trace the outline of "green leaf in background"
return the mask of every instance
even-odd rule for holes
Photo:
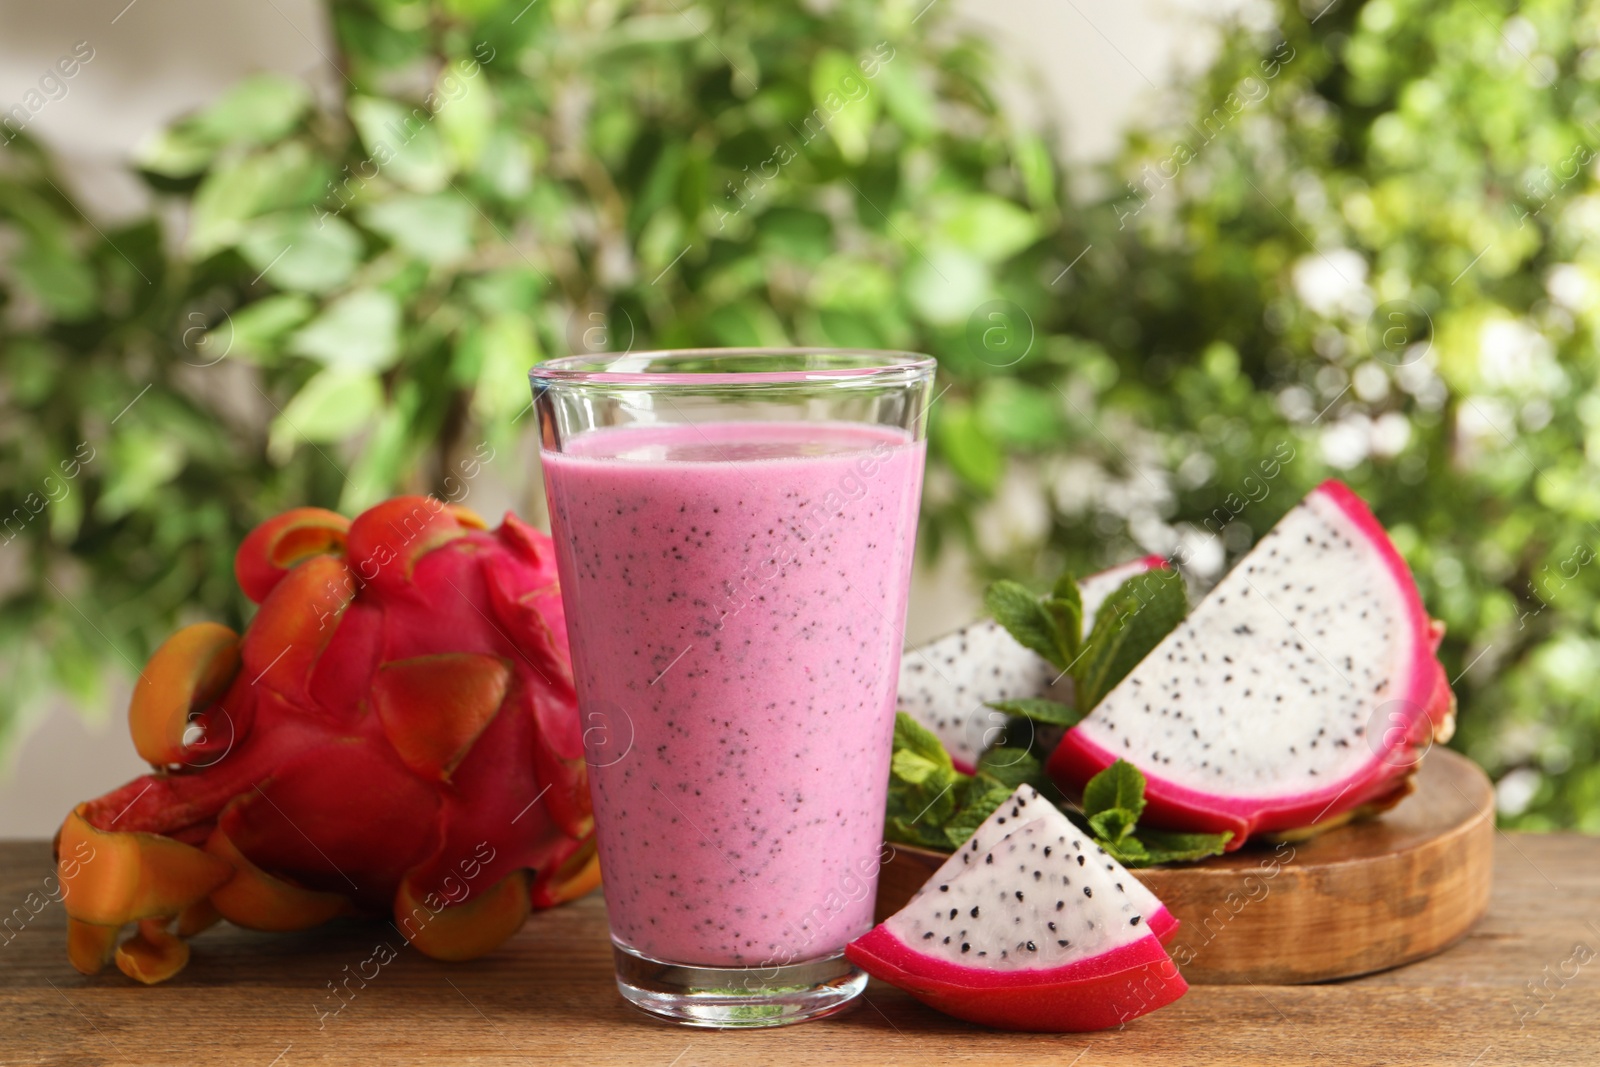
[[[181,441],[157,427],[135,424],[129,426],[108,445],[102,465],[108,473],[102,493],[95,503],[94,514],[100,521],[113,521],[150,502],[158,489],[176,477],[184,465],[185,452]]]
[[[781,323],[768,307],[751,301],[741,301],[719,308],[708,316],[707,325],[718,344],[732,347],[755,346],[782,346],[788,343],[787,336]]]
[[[10,392],[20,404],[29,405],[37,404],[46,399],[57,380],[57,370],[65,361],[59,351],[41,338],[23,337],[12,342],[7,351],[7,368]]]
[[[327,215],[319,219],[307,211],[288,211],[257,219],[241,230],[239,251],[263,279],[280,289],[319,293],[334,289],[348,280],[359,263],[363,252],[361,239],[353,227],[337,216]]]
[[[190,178],[204,171],[211,164],[218,147],[208,139],[196,136],[178,125],[158,131],[143,142],[136,151],[134,158],[139,167],[149,173],[175,179]]]
[[[1031,212],[1009,200],[982,194],[969,194],[935,206],[933,212],[937,218],[936,231],[944,242],[970,253],[983,262],[994,263],[1011,257],[1039,238],[1039,229]]]
[[[445,65],[434,86],[435,97],[440,101],[434,117],[458,172],[471,172],[478,164],[493,134],[496,107],[493,90],[480,65],[471,62],[460,61]]]
[[[1110,595],[1099,608],[1091,631],[1085,641],[1083,653],[1073,668],[1075,695],[1081,706],[1090,710],[1185,618],[1188,608],[1183,577],[1173,569],[1154,569],[1131,578]]]
[[[358,131],[367,156],[362,172],[373,171],[417,193],[435,193],[447,187],[452,173],[450,161],[438,131],[434,126],[432,113],[420,105],[407,106],[395,100],[366,96],[350,99],[348,106],[350,116]]]
[[[891,61],[880,68],[874,83],[876,92],[882,92],[885,112],[903,127],[908,140],[917,141],[929,139],[937,133],[938,125],[937,104],[933,93],[919,79],[910,64]]]
[[[832,255],[818,265],[811,282],[811,298],[819,307],[841,309],[871,311],[882,307],[894,299],[895,280],[882,265],[846,255]]]
[[[94,275],[81,256],[45,232],[35,232],[28,237],[10,260],[17,277],[53,315],[68,320],[84,318],[95,310],[98,292]]]
[[[477,215],[470,201],[452,192],[426,196],[401,196],[375,202],[361,211],[362,223],[408,253],[426,262],[441,265],[457,262],[467,257],[473,249],[473,225]]]
[[[305,322],[316,308],[310,299],[297,293],[284,293],[269,297],[229,313],[222,327],[213,329],[207,343],[220,345],[223,352],[262,364],[275,364],[278,351],[288,333]]]
[[[405,382],[398,387],[392,403],[384,407],[355,462],[347,469],[345,482],[339,498],[339,510],[346,514],[357,514],[389,496],[388,488],[424,446],[418,439],[414,424],[418,412],[420,388],[413,382]],[[450,484],[449,489],[460,489],[458,482]]]
[[[510,420],[531,407],[531,396],[527,376],[528,370],[543,358],[533,325],[524,314],[508,313],[494,316],[484,325],[481,335],[482,354],[471,406],[473,413],[487,427],[499,430]]]
[[[759,239],[763,247],[805,263],[820,265],[829,260],[833,249],[834,228],[827,216],[821,212],[796,210],[791,208],[777,207],[762,213],[758,222]],[[885,300],[892,292],[892,281],[882,287]]]
[[[1049,148],[1044,139],[1032,131],[1018,130],[1015,140],[1016,165],[1022,177],[1029,201],[1037,211],[1052,211],[1056,206],[1056,169]]]
[[[348,371],[380,371],[392,366],[399,354],[400,307],[395,297],[384,291],[368,289],[351,292],[328,305],[318,317],[290,337],[290,352],[312,358],[334,369]]]
[[[827,50],[818,54],[813,63],[811,82],[812,110],[805,120],[806,136],[815,136],[823,128],[831,136],[842,157],[849,163],[860,163],[867,155],[871,133],[879,110],[879,97],[854,60],[838,51]]]
[[[948,327],[961,324],[989,294],[992,281],[989,271],[980,258],[957,248],[930,244],[924,249],[913,250],[913,256],[902,282],[905,294],[913,308],[924,321],[936,326]]]
[[[262,73],[248,76],[222,94],[217,102],[178,126],[217,145],[251,144],[262,145],[274,143],[288,134],[300,121],[312,104],[311,92],[303,81],[276,73]]]
[[[526,138],[518,136],[505,129],[496,129],[489,135],[472,175],[499,197],[508,200],[523,197],[532,186],[535,169],[535,160]]]
[[[363,429],[382,407],[382,386],[374,374],[361,370],[340,368],[321,371],[306,382],[273,421],[269,438],[268,452],[279,462],[286,462],[297,442],[329,442],[342,440]]]
[[[225,93],[215,104],[144,141],[136,153],[138,165],[148,171],[172,178],[190,177],[209,167],[218,150],[229,145],[251,144],[262,145],[278,142],[296,126],[312,103],[311,94],[303,82],[276,74],[258,74],[246,78]]]
[[[1005,468],[1005,458],[996,442],[986,434],[969,406],[953,400],[944,400],[935,409],[931,432],[939,454],[956,474],[977,489],[985,493],[991,492],[997,485]]]
[[[187,249],[192,258],[203,259],[235,243],[246,235],[248,221],[278,209],[299,205],[309,209],[321,196],[330,169],[325,162],[313,156],[305,145],[292,141],[221,164],[209,171],[196,190],[187,238]]]
[[[1037,723],[1071,728],[1087,714],[1065,703],[1044,698],[1019,698],[986,702],[986,706],[1005,713],[1025,717]]]
[[[985,381],[980,389],[976,406],[977,416],[986,433],[1006,446],[1030,450],[1053,447],[1061,435],[1060,398],[1053,390],[1043,390],[1011,377],[996,377]],[[1031,351],[1022,348],[1034,326],[1014,310],[994,312],[995,328],[1007,331],[1003,339],[1009,342],[1014,338],[1015,350],[992,351],[992,358],[1000,360],[1031,358]],[[1042,347],[1038,338],[1033,339],[1032,352]]]

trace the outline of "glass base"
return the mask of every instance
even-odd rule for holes
[[[631,1004],[654,1016],[689,1026],[712,1028],[753,1028],[781,1026],[822,1018],[842,1010],[864,990],[868,976],[841,954],[819,960],[779,967],[751,968],[726,968],[678,965],[655,960],[613,943],[618,989]]]

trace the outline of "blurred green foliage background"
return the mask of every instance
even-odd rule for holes
[[[49,156],[22,135],[0,150],[0,538],[21,560],[0,604],[0,752],[52,687],[92,706],[182,618],[244,619],[231,550],[253,523],[288,506],[314,502],[350,512],[403,488],[458,496],[486,454],[511,456],[528,429],[526,368],[548,354],[695,344],[829,344],[920,349],[938,356],[947,390],[936,403],[924,521],[927,554],[963,547],[980,576],[1043,576],[1148,551],[1177,552],[1203,584],[1323,476],[1347,479],[1389,525],[1448,634],[1443,654],[1462,701],[1460,745],[1498,778],[1505,822],[1600,830],[1600,616],[1592,545],[1600,529],[1600,400],[1593,343],[1600,288],[1600,7],[1564,2],[1410,0],[1246,6],[1208,68],[1170,88],[1108,168],[1068,179],[1048,138],[1018,127],[996,101],[1000,55],[924,2],[588,3],[581,0],[330,0],[337,93],[261,75],[149,140],[135,163],[158,203],[149,220],[110,229],[77,213]]]

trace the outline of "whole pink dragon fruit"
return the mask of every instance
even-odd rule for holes
[[[391,914],[402,933],[428,955],[454,960],[487,952],[517,930],[531,909],[579,896],[598,882],[582,746],[563,615],[550,540],[509,514],[495,531],[468,510],[427,497],[402,497],[377,505],[352,521],[321,509],[296,509],[262,524],[241,544],[234,569],[242,590],[261,606],[242,637],[220,624],[200,623],[178,631],[158,649],[136,683],[129,714],[134,744],[155,772],[75,809],[57,837],[57,855],[69,919],[69,957],[77,969],[91,974],[112,957],[128,975],[150,983],[175,974],[189,959],[185,937],[221,918],[255,929],[293,931],[348,913]],[[118,947],[119,931],[131,921],[139,931]]]

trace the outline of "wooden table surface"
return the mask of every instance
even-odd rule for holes
[[[45,897],[50,852],[44,842],[0,844],[0,914],[19,907],[0,934],[0,1064],[218,1064],[275,1067],[303,1064],[620,1064],[650,1067],[912,1064],[1096,1065],[1433,1064],[1461,1066],[1600,1063],[1600,838],[1497,834],[1494,896],[1488,915],[1467,938],[1439,956],[1393,971],[1320,986],[1197,986],[1175,1004],[1116,1031],[1087,1035],[1034,1035],[993,1032],[949,1020],[877,981],[854,1010],[828,1020],[770,1031],[722,1032],[684,1029],[654,1021],[626,1006],[614,990],[601,897],[535,916],[512,941],[484,960],[448,965],[421,958],[382,923],[347,922],[296,935],[257,934],[221,925],[195,939],[189,968],[164,986],[138,987],[113,968],[88,979],[71,970],[64,955],[64,910],[55,902],[30,915]],[[399,951],[353,998],[336,1000],[328,987],[354,972],[382,941]]]

